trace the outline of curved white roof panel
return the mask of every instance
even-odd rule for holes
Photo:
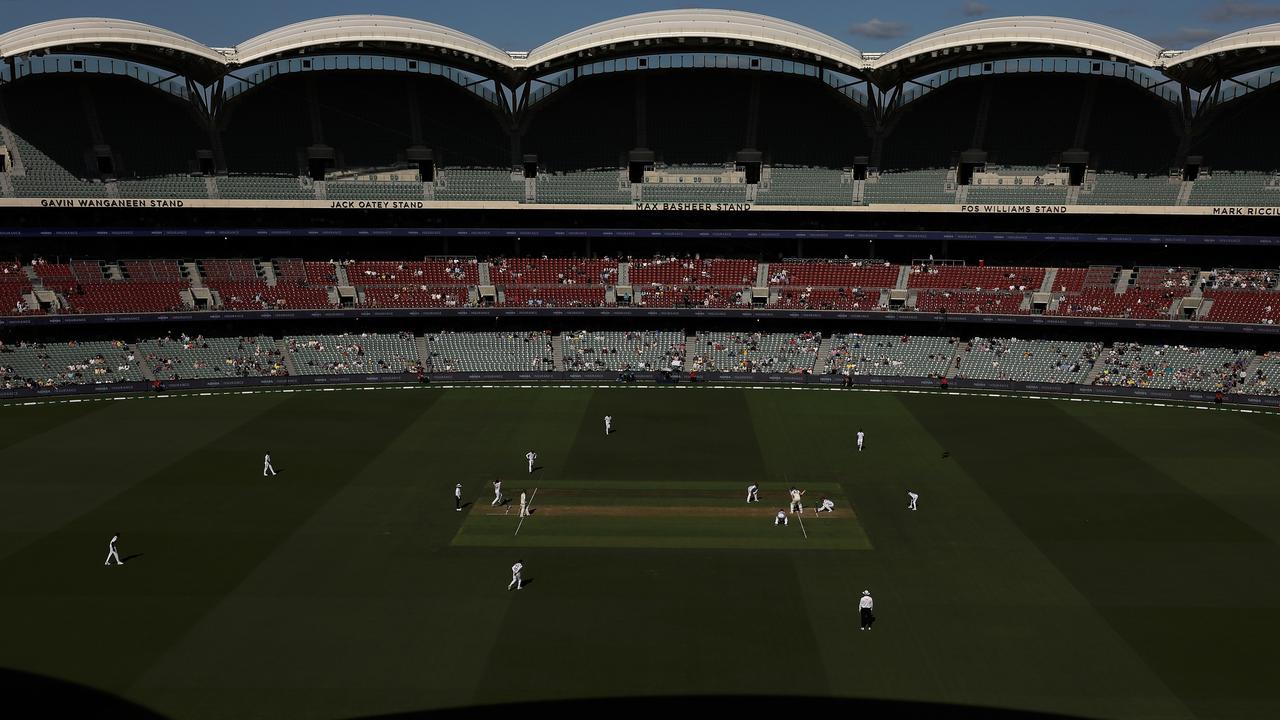
[[[474,37],[443,26],[419,20],[379,15],[347,15],[308,20],[269,31],[239,44],[234,49],[231,59],[235,64],[246,65],[283,53],[294,52],[325,45],[348,45],[362,42],[377,43],[406,43],[411,45],[435,47],[467,54],[479,60],[509,68],[511,64],[511,57],[496,47]]]
[[[764,15],[730,10],[691,9],[643,13],[609,20],[566,34],[531,51],[526,59],[518,62],[521,67],[529,67],[575,55],[580,52],[618,44],[692,37],[714,38],[718,40],[768,44],[818,56],[860,70],[864,64],[861,52],[832,37],[798,24]]]
[[[1221,53],[1232,53],[1244,50],[1264,50],[1270,48],[1280,49],[1280,23],[1277,23],[1238,31],[1204,43],[1180,54],[1168,62],[1169,67],[1188,64],[1203,58],[1210,58]]]
[[[155,26],[133,21],[104,18],[72,18],[28,25],[0,35],[0,57],[9,57],[28,52],[71,45],[104,45],[143,46],[163,51],[182,54],[211,64],[226,65],[226,59],[221,53],[182,35]]]
[[[1014,44],[1051,45],[1089,50],[1151,67],[1157,65],[1161,49],[1158,45],[1130,33],[1096,23],[1064,18],[1041,16],[1016,16],[982,20],[958,25],[923,36],[886,53],[872,63],[873,69],[880,69],[914,57],[976,45],[1008,46]]]

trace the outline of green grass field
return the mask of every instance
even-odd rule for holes
[[[1280,417],[1200,409],[952,395],[705,388],[422,388],[211,396],[0,407],[0,618],[0,667],[88,686],[177,718],[344,717],[528,701],[638,696],[767,695],[878,699],[1034,710],[1094,718],[1280,718],[1280,482],[1276,468]],[[807,489],[808,506],[825,493],[838,503],[835,514],[775,528],[772,519],[790,482]],[[509,498],[538,487],[533,514],[518,528],[517,508],[492,508],[490,482],[500,475]],[[876,595],[878,623],[871,633],[858,632],[857,597],[865,587]],[[125,567],[103,567],[107,540],[118,531]],[[505,591],[515,559],[526,562],[524,591]],[[751,480],[764,487],[759,507],[742,502]],[[262,453],[270,450],[280,475],[262,478]],[[469,507],[455,513],[452,491],[462,481]],[[859,426],[867,432],[867,451],[857,454],[851,438]],[[906,489],[920,492],[920,511],[906,512]],[[540,470],[528,475],[523,455],[536,449]],[[605,414],[615,417],[615,435],[602,434]]]

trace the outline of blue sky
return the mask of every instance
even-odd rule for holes
[[[333,0],[109,0],[0,0],[0,31],[55,18],[105,15],[157,24],[211,45],[229,46],[271,28],[309,18],[348,13],[377,13],[412,17],[451,26],[509,50],[526,50],[583,25],[635,12],[686,7],[723,7],[774,15],[818,29],[864,50],[887,50],[908,39],[951,25],[983,17],[1023,14],[1065,15],[1118,27],[1172,48],[1186,48],[1233,30],[1280,21],[1280,0],[1076,0],[1072,2],[1033,0],[904,0],[897,2],[866,2],[827,0],[736,0],[732,2],[669,2],[661,0]]]

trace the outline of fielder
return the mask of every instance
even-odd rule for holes
[[[502,505],[504,501],[501,493],[502,479],[493,480],[493,486],[495,495],[494,499],[491,503],[491,506]]]
[[[916,493],[909,490],[908,489],[907,494],[909,498],[909,504],[907,509],[913,511],[917,511],[917,503],[919,495]]]
[[[611,429],[612,419],[610,415],[606,415],[604,418],[604,426],[606,437],[611,433]]]
[[[518,517],[525,517],[529,516],[527,495],[525,491],[521,490],[519,498],[519,512]]]
[[[779,509],[775,517],[775,526],[780,524],[785,526],[789,524],[789,522],[786,511]]]
[[[833,512],[834,508],[834,502],[828,498],[822,497],[821,503],[816,512]]]
[[[863,451],[864,440],[865,438],[865,434],[860,428],[856,434],[857,448],[859,452]]]
[[[462,507],[462,483],[456,484],[454,493],[455,499],[455,511],[461,511]]]
[[[874,604],[873,599],[868,590],[864,590],[859,603],[860,615],[860,630],[870,630],[874,620],[873,608]]]
[[[790,507],[791,512],[803,512],[801,498],[805,491],[801,491],[794,487],[792,487],[790,491],[791,500]]]
[[[124,565],[117,551],[118,532],[110,539],[108,555],[104,564],[106,566],[110,566],[113,558],[114,558],[117,565]]]
[[[510,590],[514,587],[518,590],[522,589],[522,575],[523,565],[521,561],[517,561],[512,567],[512,579],[507,589]]]
[[[276,473],[272,466],[271,457],[269,451],[264,455],[264,462],[263,475],[264,477],[270,475],[275,477]]]
[[[754,482],[747,487],[746,503],[759,502],[758,493],[759,488],[758,484]]]
[[[528,461],[528,472],[532,473],[534,469],[534,463],[538,455],[531,450],[525,456]]]

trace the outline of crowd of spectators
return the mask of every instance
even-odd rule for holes
[[[175,339],[171,334],[148,342],[144,358],[154,377],[175,380],[211,374],[234,377],[267,376],[285,376],[289,374],[282,353],[270,338],[246,337],[214,340],[216,347],[202,335],[190,336],[183,332]]]
[[[1138,343],[1116,343],[1101,358],[1102,370],[1095,378],[1092,384],[1110,386],[1230,392],[1248,381],[1247,367],[1252,357],[1252,353],[1238,353],[1221,360],[1216,356],[1224,352],[1219,349],[1195,348],[1183,345],[1145,346]]]
[[[1280,276],[1275,270],[1231,269],[1216,269],[1207,278],[1206,287],[1213,289],[1231,289],[1261,291],[1274,289]]]

